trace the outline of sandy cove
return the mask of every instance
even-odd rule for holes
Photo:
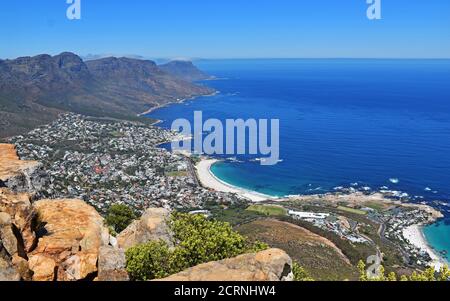
[[[439,271],[443,266],[447,264],[447,262],[437,254],[435,250],[430,247],[424,236],[421,225],[413,225],[408,227],[403,230],[403,235],[405,239],[409,240],[410,243],[423,251],[428,253],[432,259],[430,266],[434,267],[436,271]]]
[[[206,188],[222,192],[233,193],[255,202],[260,202],[268,200],[274,200],[275,198],[270,196],[247,190],[241,188],[235,187],[220,180],[211,172],[211,166],[219,161],[211,158],[206,160],[201,160],[196,166],[196,170],[198,178],[201,184]]]

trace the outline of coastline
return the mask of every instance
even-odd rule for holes
[[[443,266],[448,265],[448,262],[437,253],[428,242],[423,231],[423,224],[416,224],[418,225],[413,225],[403,229],[403,235],[405,239],[409,240],[410,243],[426,253],[428,253],[432,260],[429,265],[435,268],[436,271],[439,271]]]
[[[211,170],[211,167],[221,160],[213,159],[202,159],[195,167],[198,179],[204,187],[221,192],[235,193],[256,203],[266,201],[282,200],[288,198],[279,198],[266,195],[235,186],[218,179]],[[436,271],[440,271],[441,268],[449,264],[445,259],[438,254],[428,242],[423,231],[424,224],[415,224],[403,229],[403,237],[409,241],[413,245],[428,254],[432,260],[429,264],[430,267],[434,267]],[[426,210],[431,210],[434,219],[440,218],[440,215],[432,208],[426,205],[423,205],[402,203],[402,205],[407,207],[412,206],[419,207]],[[310,196],[296,196],[300,199],[303,197],[312,197]],[[388,202],[386,203],[399,204],[401,203],[395,202]],[[379,195],[375,195],[375,199],[381,196]]]
[[[195,98],[204,97],[211,97],[216,95],[220,93],[220,91],[214,91],[213,93],[209,94],[202,95],[198,95],[182,99],[164,104],[158,105],[147,110],[141,113],[137,114],[138,117],[141,117],[149,114],[159,109],[164,108],[170,105],[177,104],[182,104],[187,101],[197,99]],[[163,121],[159,121],[158,123],[162,122]]]
[[[217,191],[222,192],[234,193],[253,202],[260,202],[269,200],[273,200],[277,199],[277,198],[259,193],[234,186],[219,179],[212,173],[211,168],[215,163],[219,162],[219,160],[213,159],[202,159],[196,166],[196,172],[199,180],[204,187]]]
[[[211,159],[202,159],[194,168],[197,177],[202,186],[215,191],[227,193],[233,193],[252,202],[257,203],[267,201],[283,200],[295,198],[300,200],[305,197],[308,198],[312,196],[303,195],[280,197],[266,195],[230,184],[220,179],[212,172],[211,167],[221,160]],[[427,240],[423,231],[423,224],[415,224],[403,229],[403,237],[409,241],[411,245],[425,252],[430,256],[431,260],[428,264],[438,270],[448,263],[431,245]],[[147,115],[157,110],[171,105],[178,104],[201,97],[209,97],[221,93],[217,91],[208,95],[200,95],[172,102],[154,107],[138,115],[140,116]],[[411,203],[405,203],[398,201],[387,201],[386,203],[401,205],[407,207],[419,207],[428,211],[427,207],[431,209],[430,205],[422,205]],[[179,140],[192,139],[192,137],[177,137],[173,140]],[[384,199],[380,193],[376,193],[373,197],[376,199],[380,198]],[[178,152],[182,155],[189,157],[191,153],[185,152]],[[434,212],[432,218],[440,218]],[[355,202],[360,198],[355,194]],[[330,196],[330,198],[339,199],[337,196]],[[346,195],[345,198],[348,199],[350,195]],[[162,121],[157,121],[156,125]],[[326,195],[331,195],[331,193]]]

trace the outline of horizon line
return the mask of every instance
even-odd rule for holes
[[[66,52],[70,52],[76,54],[85,61],[111,57],[122,58],[120,57],[132,58],[140,60],[166,60],[170,61],[183,60],[190,61],[213,60],[308,60],[359,60],[450,60],[450,57],[269,57],[199,57],[179,56],[165,57],[147,56],[143,55],[125,54],[100,54],[96,55],[90,54],[82,55],[72,51],[63,51],[54,55],[57,55]],[[13,57],[2,58],[0,55],[0,60],[12,60],[23,57],[30,57],[42,55],[53,55],[49,53],[38,53],[40,54],[25,55],[21,55]]]

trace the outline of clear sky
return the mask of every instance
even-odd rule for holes
[[[151,58],[173,58],[177,57],[200,58],[292,58],[313,57],[382,58],[386,57],[403,58],[450,58],[450,0],[382,0],[382,20],[370,21],[366,16],[367,5],[365,0],[121,0],[81,0],[81,20],[70,21],[66,18],[67,0],[3,0],[0,4],[0,59],[43,53],[55,54],[64,51],[71,51],[83,56],[90,54],[139,55]]]

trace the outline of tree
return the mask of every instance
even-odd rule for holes
[[[292,270],[294,277],[294,281],[314,281],[314,280],[304,268],[300,266],[297,262],[293,262],[292,269]]]
[[[392,272],[388,274],[387,280],[393,282],[397,281],[397,275],[393,272]]]
[[[400,281],[404,282],[409,281],[408,277],[406,275],[402,275],[400,279]]]
[[[366,266],[364,262],[365,261],[360,260],[357,265],[359,272],[360,275],[359,280],[362,281],[368,281],[367,273],[366,270]]]
[[[109,208],[106,220],[107,225],[113,228],[116,233],[120,233],[121,232],[132,223],[133,220],[137,218],[133,210],[129,207],[125,205],[121,204],[114,204]]]
[[[372,279],[368,279],[366,271],[366,265],[361,259],[358,264],[358,268],[360,273],[359,281],[396,281],[399,279],[404,282],[405,281],[450,281],[450,271],[447,265],[441,268],[439,273],[436,272],[434,267],[428,267],[425,271],[419,272],[415,271],[409,276],[403,275],[399,277],[393,272],[389,273],[386,278],[384,266],[380,266],[379,271],[379,276]]]
[[[441,281],[449,281],[450,279],[450,270],[448,266],[446,265],[440,269],[440,273],[438,277],[438,280]]]

